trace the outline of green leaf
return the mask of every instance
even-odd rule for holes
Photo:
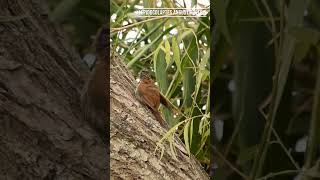
[[[191,7],[193,7],[197,5],[197,0],[192,0],[191,3]]]
[[[168,40],[166,38],[165,43],[165,55],[166,53],[165,58],[167,66],[166,69],[167,69],[170,64],[171,59],[170,54],[170,44]]]
[[[134,58],[127,64],[127,68],[131,68],[136,62],[137,61],[146,53],[149,48],[150,48],[160,40],[164,35],[169,33],[175,26],[173,26],[171,27],[166,30],[161,34],[154,40],[149,44],[143,47],[139,50],[137,52],[134,56]]]
[[[147,32],[147,34],[141,38],[135,43],[131,43],[130,48],[129,47],[125,53],[124,52],[124,57],[126,57],[126,56],[130,51],[131,50],[135,47],[139,45],[140,45],[141,42],[146,40],[157,30],[165,23],[167,19],[166,19],[160,23],[157,24],[154,28]],[[139,28],[140,32],[142,28]],[[176,26],[175,24],[174,26]]]
[[[210,73],[206,68],[207,62],[208,64],[209,56],[210,49],[208,49],[208,51],[204,56],[204,57],[200,63],[199,66],[196,78],[196,84],[195,93],[194,97],[196,98],[198,94],[201,84],[205,78],[209,77]]]
[[[166,91],[168,87],[167,73],[166,70],[165,53],[161,50],[162,42],[157,49],[154,58],[154,67],[156,79],[157,83],[158,82],[160,89],[162,93],[166,92]]]
[[[206,115],[204,115],[201,119],[199,125],[198,133],[202,135],[204,133],[205,129],[208,124],[208,120],[206,119],[208,119]]]
[[[198,48],[196,40],[192,33],[185,37],[185,43],[187,44],[187,48],[185,54],[183,58],[182,64],[183,80],[183,101],[184,99],[183,105],[186,109],[192,107],[192,103],[193,101],[192,97],[195,89],[195,72],[194,67],[195,69],[195,64],[198,60]]]
[[[154,0],[143,0],[143,4],[145,8],[155,8],[156,6],[156,1]]]
[[[213,7],[213,11],[214,11],[217,23],[219,26],[226,39],[229,44],[232,44],[231,39],[230,33],[229,30],[227,23],[226,10],[227,8],[225,3],[227,2],[224,0],[216,0],[214,5]]]
[[[277,83],[277,90],[274,109],[273,108],[274,113],[273,118],[275,118],[276,113],[281,100],[285,85],[286,84],[289,71],[292,62],[295,46],[295,39],[294,39],[288,34],[286,34],[285,37],[281,54],[281,61],[282,61],[280,69],[279,76]],[[297,0],[292,0],[289,7],[288,12],[288,29],[295,27],[302,24],[303,20],[303,14],[307,3],[305,1]]]
[[[302,42],[308,43],[314,45],[316,45],[318,42],[320,38],[320,32],[314,29],[306,27],[293,27],[288,30],[289,34],[294,37],[297,41]]]
[[[318,153],[320,149],[319,145],[320,143],[320,133],[319,129],[320,127],[320,120],[319,122],[320,116],[320,68],[318,65],[316,83],[314,91],[314,95],[312,111],[308,138],[307,151],[305,157],[305,165],[304,165],[308,170],[313,165],[318,157]],[[320,46],[318,46],[317,49],[317,57],[315,58],[319,59],[320,55]],[[320,162],[316,163],[319,164],[319,163]]]
[[[203,148],[205,145],[208,138],[210,134],[210,129],[206,129],[206,130],[202,136],[201,137],[201,142],[200,147],[197,152],[196,154],[200,153]]]
[[[185,126],[184,129],[184,139],[186,147],[186,149],[188,153],[189,154],[190,154],[190,150],[189,135],[189,131],[190,121],[188,121]]]
[[[193,135],[193,131],[194,127],[193,129],[194,121],[193,120],[195,119],[191,119],[190,126],[190,144],[192,144]]]
[[[294,63],[299,63],[307,54],[310,48],[311,47],[309,43],[303,42],[299,42],[301,43],[297,43],[295,48],[294,55]]]
[[[180,51],[179,46],[175,37],[173,37],[172,40],[173,57],[173,58],[179,72],[182,74],[181,65],[180,55]]]
[[[175,146],[174,143],[175,143],[174,140],[174,134],[168,138],[169,143],[171,152],[173,156],[174,159],[177,160],[178,160],[176,156]]]
[[[161,160],[164,154],[164,152],[165,150],[163,146],[161,149],[160,161]]]

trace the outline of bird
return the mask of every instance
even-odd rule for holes
[[[166,122],[162,117],[161,114],[158,109],[161,103],[162,104],[167,108],[171,108],[171,104],[160,92],[158,88],[155,84],[155,82],[151,77],[151,76],[147,70],[142,70],[139,75],[140,82],[139,83],[136,89],[135,94],[138,100],[143,104],[147,106],[147,107],[155,117],[162,127],[167,128],[168,126]]]
[[[107,78],[108,73],[107,64],[107,53],[108,49],[107,38],[108,30],[106,27],[102,27],[98,32],[96,36],[96,39],[94,43],[96,51],[96,61],[93,69],[88,78],[82,91],[81,98],[81,106],[84,120],[88,122],[101,136],[104,142],[108,142],[109,138],[107,134],[108,130],[108,126],[107,111],[108,107],[107,100],[107,91],[108,87]]]

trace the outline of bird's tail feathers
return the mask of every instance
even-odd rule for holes
[[[157,110],[151,109],[152,114],[154,115],[156,119],[160,124],[162,127],[167,127],[167,125],[166,121],[162,118],[161,113]]]

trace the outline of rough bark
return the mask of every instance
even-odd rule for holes
[[[69,46],[64,34],[55,26],[49,22],[46,9],[40,0],[12,0],[8,1],[0,0],[0,179],[81,179],[107,179],[107,171],[106,146],[102,142],[96,131],[91,128],[88,123],[81,119],[80,100],[80,90],[83,85],[79,55]]]
[[[113,57],[111,61],[110,83],[111,119],[110,125],[111,129],[110,153],[111,179],[122,179],[129,180],[133,179],[160,180],[180,180],[195,179],[203,180],[210,179],[193,156],[189,157],[186,153],[181,141],[176,140],[177,160],[173,159],[168,143],[165,143],[165,150],[162,158],[160,161],[160,151],[154,153],[157,143],[166,132],[154,118],[149,110],[139,103],[135,97],[134,92],[137,83],[126,69],[122,62],[118,57]]]
[[[82,72],[78,54],[69,46],[64,34],[55,26],[48,21],[46,8],[37,0],[12,0],[8,1],[0,0],[0,179],[89,179],[108,179],[107,172],[107,150],[98,133],[85,121],[81,119],[80,98],[80,92],[84,83],[81,76]],[[133,91],[136,85],[134,80],[117,57],[111,64],[111,103],[112,107],[111,122],[111,164],[112,178],[118,179],[208,179],[208,177],[193,157],[188,158],[182,145],[178,142],[177,155],[178,161],[173,159],[166,144],[163,158],[159,161],[159,153],[153,154],[156,143],[165,132],[146,109],[134,98]]]

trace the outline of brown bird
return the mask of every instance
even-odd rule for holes
[[[97,58],[93,71],[90,74],[82,92],[81,101],[82,111],[84,120],[90,123],[91,126],[98,131],[102,138],[104,142],[109,142],[109,136],[107,135],[108,129],[107,109],[109,109],[107,101],[107,97],[108,93],[107,94],[108,84],[107,79],[108,75],[107,66],[107,58],[109,45],[107,43],[108,39],[107,35],[109,30],[104,27],[99,30],[96,36],[95,46]]]
[[[162,118],[160,113],[158,110],[160,103],[167,107],[168,109],[170,106],[170,104],[166,98],[160,93],[158,88],[155,84],[154,80],[153,80],[148,72],[149,71],[142,70],[139,77],[140,81],[137,87],[135,92],[138,99],[141,103],[147,106],[155,117],[158,122],[160,123],[162,127],[167,127],[167,125],[166,121]]]

